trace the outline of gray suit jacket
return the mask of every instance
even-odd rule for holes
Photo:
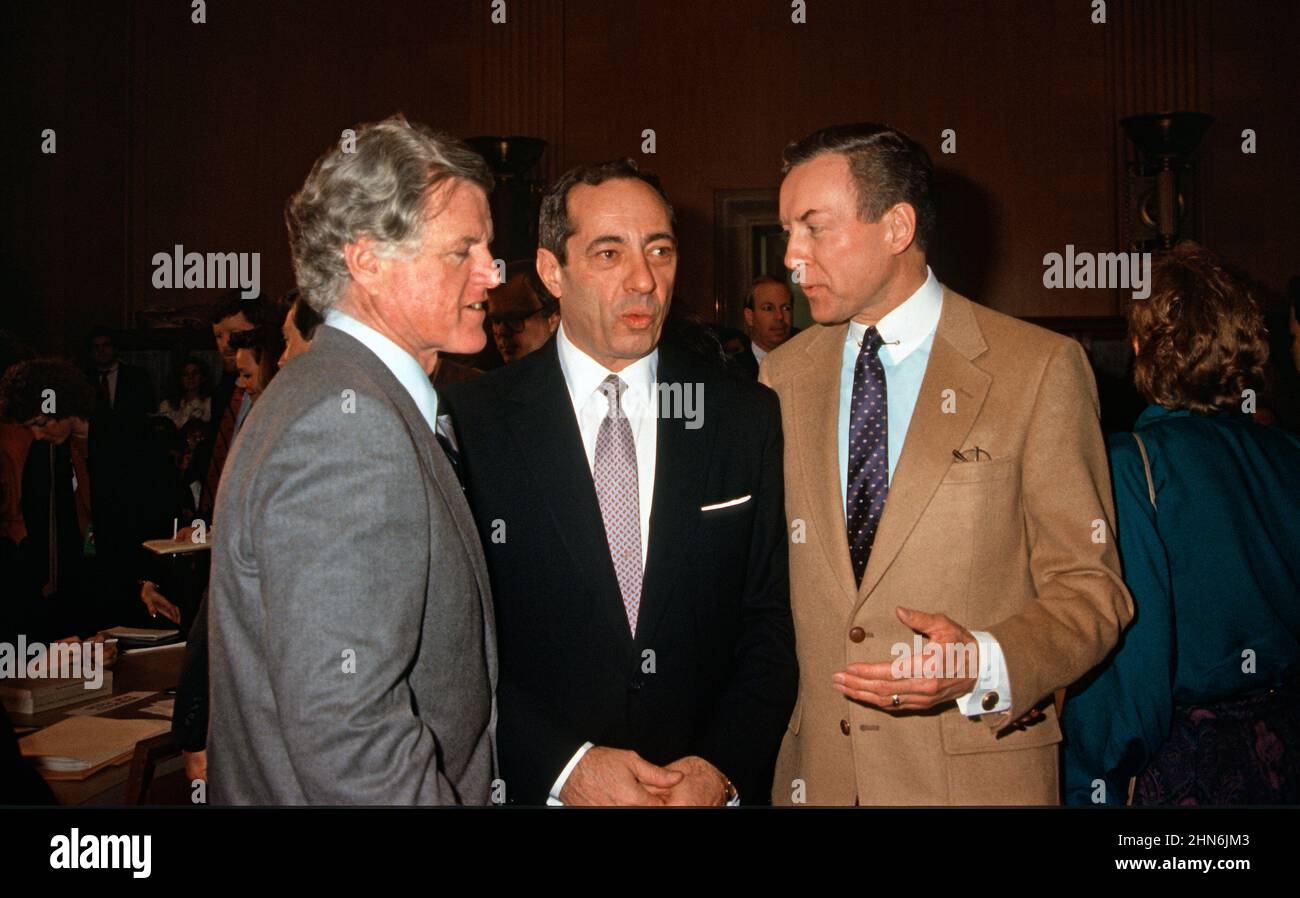
[[[331,327],[321,327],[311,350],[281,371],[247,417],[228,458],[216,504],[210,602],[211,732],[209,742],[209,798],[215,804],[486,804],[495,772],[496,652],[491,598],[481,545],[456,475],[410,395],[379,358],[357,340]]]

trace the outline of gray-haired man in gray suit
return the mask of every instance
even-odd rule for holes
[[[438,401],[428,378],[440,352],[475,352],[484,345],[484,292],[495,282],[488,201],[491,178],[483,161],[458,142],[395,118],[359,130],[355,138],[320,157],[286,214],[297,280],[304,298],[327,317],[310,352],[288,364],[257,401],[232,448],[216,503],[210,606],[211,733],[209,743],[209,798],[218,804],[487,804],[495,774],[496,660],[491,599],[481,546],[458,480],[438,430]]]

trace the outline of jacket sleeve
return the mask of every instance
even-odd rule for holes
[[[1030,572],[1036,596],[1023,610],[987,628],[1004,650],[1012,696],[1012,707],[1005,713],[986,715],[986,721],[997,728],[1019,718],[1056,690],[1071,685],[1103,660],[1116,643],[1132,615],[1132,601],[1122,580],[1114,538],[1114,512],[1106,454],[1099,426],[1099,405],[1090,367],[1082,347],[1073,340],[1059,342],[1044,367],[1028,426],[1022,464],[1022,502],[1029,547]]]
[[[1118,520],[1118,537],[1124,575],[1134,598],[1137,613],[1113,655],[1072,693],[1066,703],[1061,726],[1065,737],[1063,777],[1067,804],[1097,804],[1124,805],[1129,778],[1139,773],[1167,738],[1172,720],[1175,658],[1174,628],[1175,622],[1168,558],[1156,526],[1156,512],[1149,498],[1145,472],[1131,433],[1113,438],[1111,454]],[[1104,792],[1096,787],[1097,780],[1104,782]]]

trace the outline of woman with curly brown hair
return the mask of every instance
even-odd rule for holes
[[[1123,804],[1131,789],[1132,804],[1295,804],[1300,798],[1300,438],[1251,420],[1255,396],[1262,388],[1268,349],[1261,307],[1246,282],[1201,246],[1185,243],[1156,262],[1151,297],[1134,303],[1128,315],[1137,389],[1152,403],[1137,420],[1134,432],[1112,435],[1109,448],[1116,503],[1119,549],[1136,608],[1135,620],[1111,658],[1082,682],[1065,705],[1065,799],[1072,804]]]

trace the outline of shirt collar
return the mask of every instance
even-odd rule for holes
[[[897,364],[914,352],[936,329],[941,314],[943,297],[942,288],[927,264],[927,278],[920,288],[905,301],[877,321],[876,327],[885,343],[883,350],[891,364]],[[855,346],[860,344],[867,326],[851,320],[846,336],[846,341],[851,341]]]
[[[657,374],[658,348],[637,360],[619,372],[612,372],[574,345],[569,339],[561,322],[557,334],[557,348],[561,369],[575,409],[581,409],[610,374],[616,374],[628,385],[624,396],[629,396],[646,408],[651,406],[650,400]]]
[[[1249,417],[1235,408],[1226,410],[1221,409],[1207,413],[1197,413],[1187,409],[1177,409],[1167,408],[1157,404],[1149,404],[1137,419],[1133,429],[1140,429],[1162,419],[1197,417],[1204,418],[1227,417]]]
[[[408,392],[432,431],[437,432],[437,395],[427,374],[416,359],[390,339],[369,326],[337,309],[331,309],[326,315],[324,323],[355,338],[376,355]]]

